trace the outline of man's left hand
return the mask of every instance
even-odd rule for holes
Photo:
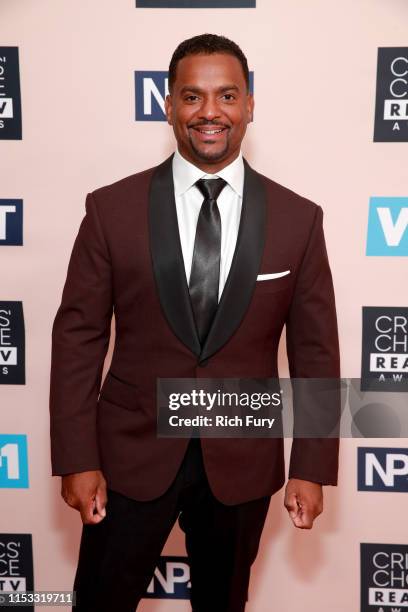
[[[315,518],[323,512],[323,496],[322,485],[317,483],[299,479],[292,478],[288,482],[286,487],[284,504],[295,526],[301,529],[311,529]]]

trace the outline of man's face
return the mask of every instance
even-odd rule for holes
[[[243,70],[240,61],[233,55],[217,53],[208,55],[203,54],[187,56],[179,61],[172,92],[166,99],[166,114],[168,122],[173,128],[180,153],[188,160],[205,170],[216,172],[233,161],[238,154],[248,124],[252,119],[254,102],[252,95],[248,94]]]

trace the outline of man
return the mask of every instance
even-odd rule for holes
[[[334,294],[322,227],[322,209],[253,170],[241,156],[241,144],[254,110],[246,58],[238,46],[224,37],[206,34],[180,43],[170,62],[166,115],[177,139],[177,152],[159,165],[88,194],[85,215],[75,241],[61,303],[54,323],[50,402],[53,475],[62,475],[62,495],[68,504],[80,511],[84,525],[74,588],[77,594],[77,610],[132,612],[143,597],[164,544],[177,518],[184,532],[191,570],[191,601],[194,612],[240,612],[245,609],[251,565],[255,559],[271,495],[284,485],[283,440],[275,439],[158,438],[156,430],[156,382],[158,378],[277,378],[277,349],[284,324],[291,377],[339,377],[339,353]],[[337,484],[338,440],[298,439],[293,442],[285,504],[296,528],[310,528],[322,509],[322,484]],[[108,344],[113,307],[116,321],[116,341],[110,369],[100,390],[102,370]]]

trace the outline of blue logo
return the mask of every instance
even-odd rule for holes
[[[168,71],[135,71],[135,96],[136,110],[135,117],[136,121],[166,121],[165,110],[165,98],[168,94]],[[254,73],[250,71],[250,90],[252,94],[254,90]]]
[[[396,448],[360,447],[358,450],[358,491],[364,491],[408,492],[408,448]]]
[[[0,488],[29,488],[28,475],[28,466],[27,439],[26,435],[18,434],[0,434]]]
[[[6,199],[0,199],[0,245],[23,245],[23,201],[20,199],[14,199],[10,200]]]
[[[408,256],[408,197],[372,197],[370,200],[368,225],[367,244],[366,255],[371,256]]]
[[[190,569],[187,557],[179,556],[162,556],[160,559],[146,593],[144,597],[155,599],[190,599]]]

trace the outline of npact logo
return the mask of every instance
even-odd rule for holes
[[[166,121],[164,109],[164,104],[165,98],[168,94],[168,71],[135,71],[135,78],[136,121]]]
[[[20,434],[0,434],[0,488],[29,488],[28,474],[27,436]]]
[[[136,108],[135,117],[136,121],[166,121],[165,110],[165,98],[168,93],[168,71],[135,71],[135,104]],[[253,94],[254,86],[254,73],[250,71],[250,90]]]
[[[370,199],[369,211],[366,255],[370,256],[408,256],[408,197],[373,197]]]
[[[358,450],[358,490],[363,491],[408,492],[408,449],[404,448],[359,447]]]
[[[160,559],[148,588],[145,597],[159,599],[165,598],[170,599],[190,599],[190,569],[187,557],[177,556],[162,556]]]
[[[23,245],[23,201],[19,199],[15,200],[0,199],[0,245]]]

